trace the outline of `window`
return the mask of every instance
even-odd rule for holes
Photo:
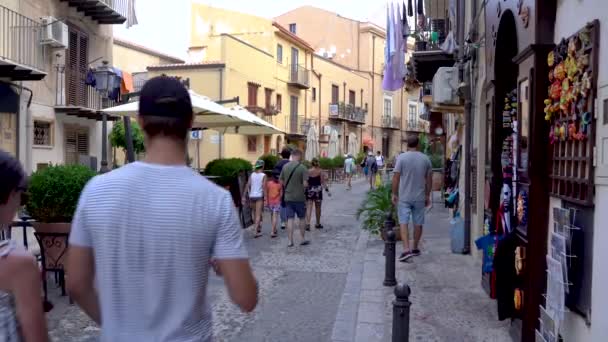
[[[392,116],[392,97],[385,96],[384,99],[384,116],[385,116],[389,117]]]
[[[355,106],[356,95],[355,91],[351,90],[349,90],[349,104],[352,104],[350,105]]]
[[[312,100],[313,102],[316,101],[316,94],[317,96],[316,88],[313,87],[312,90]]]
[[[277,44],[277,53],[276,51],[277,62],[282,64],[283,62],[283,48],[281,44]]]
[[[265,88],[265,108],[269,109],[271,106],[271,99],[273,90],[268,88]]]
[[[411,127],[415,127],[417,123],[417,104],[415,103],[410,103],[409,106],[409,111],[408,116],[409,120],[408,121],[408,125]]]
[[[291,132],[293,133],[297,133],[298,131],[298,97],[296,96],[290,96],[290,124]]]
[[[283,110],[282,109],[282,96],[281,94],[277,94],[276,97],[276,109],[279,111]]]
[[[69,27],[68,49],[66,52],[66,95],[67,105],[87,107],[91,105],[87,93],[88,87],[81,81],[86,75],[89,65],[88,46],[88,36],[82,31],[72,26]]]
[[[248,152],[253,153],[257,152],[257,136],[248,136],[248,140],[247,142],[248,148]]]
[[[6,151],[15,157],[17,153],[17,115],[13,113],[0,112],[0,149]]]
[[[332,104],[338,104],[339,102],[339,86],[337,85],[332,85]]]
[[[80,160],[80,156],[89,156],[89,133],[88,128],[79,127],[75,126],[66,126],[64,130],[65,140],[65,156],[64,160],[65,164],[78,164]]]
[[[248,86],[248,106],[251,107],[257,107],[257,97],[258,89],[260,86],[259,84],[255,84],[255,83],[250,82],[246,85]]]
[[[34,141],[33,144],[39,146],[52,146],[52,126],[51,122],[42,121],[34,120],[34,132],[33,137]]]
[[[289,24],[289,31],[294,34],[298,33],[297,32],[296,25],[296,23],[293,23]]]

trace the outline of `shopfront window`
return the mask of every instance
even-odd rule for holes
[[[520,121],[519,125],[520,129],[519,138],[519,149],[520,153],[518,163],[518,168],[527,174],[528,166],[529,140],[529,80],[525,80],[520,83],[518,99],[519,99],[519,105]]]

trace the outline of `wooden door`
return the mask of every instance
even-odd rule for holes
[[[267,135],[268,136],[264,136],[264,154],[269,154],[271,149],[271,136]]]

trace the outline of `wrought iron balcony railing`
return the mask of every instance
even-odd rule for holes
[[[426,121],[414,120],[408,120],[405,129],[408,132],[427,132],[428,130],[427,126],[425,122]]]
[[[40,80],[45,77],[43,47],[40,43],[42,27],[39,23],[31,19],[0,5],[0,78],[8,78],[12,80]]]
[[[306,89],[310,88],[309,77],[310,71],[306,68],[300,65],[292,64],[289,67],[289,80],[288,85],[296,87],[300,89]]]
[[[345,104],[344,101],[336,104],[332,103],[329,104],[329,117],[330,119],[347,121],[359,124],[365,124],[366,117],[367,111],[361,107],[357,107],[351,104]]]
[[[78,68],[73,68],[61,66],[57,67],[56,86],[57,91],[55,105],[57,112],[75,113],[76,115],[88,117],[84,113],[98,114],[102,109],[115,106],[118,102],[108,98],[106,94],[102,94],[93,87],[86,84],[86,78],[87,70],[82,70]]]
[[[316,125],[318,120],[311,118],[306,118],[303,116],[291,116],[289,120],[289,133],[304,136],[308,135],[310,127],[315,124],[318,130],[320,128]]]
[[[400,129],[401,127],[400,122],[400,118],[395,116],[391,116],[385,115],[382,118],[382,126],[383,128],[394,129]]]
[[[75,7],[79,12],[83,12],[85,16],[89,16],[100,24],[121,24],[125,22],[130,14],[128,10],[134,6],[131,0],[60,0],[63,2],[67,2],[70,7]]]

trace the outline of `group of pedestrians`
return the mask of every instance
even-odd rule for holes
[[[230,193],[207,180],[185,164],[187,138],[193,122],[193,109],[188,91],[179,81],[162,75],[147,81],[140,94],[138,121],[145,134],[146,156],[144,161],[131,163],[109,173],[95,177],[87,184],[80,197],[71,228],[66,265],[67,290],[70,296],[90,318],[101,326],[100,342],[164,341],[212,341],[211,312],[206,293],[210,269],[223,277],[230,299],[245,312],[253,311],[258,301],[258,285],[251,268],[238,217]],[[35,259],[28,251],[9,242],[0,242],[0,341],[17,342],[45,342],[49,339],[42,304],[40,273]],[[0,152],[0,225],[11,222],[20,204],[21,193],[25,190],[25,175],[19,161],[4,152]]]
[[[300,245],[305,246],[311,243],[306,238],[306,231],[310,231],[313,211],[314,210],[316,221],[315,229],[323,229],[321,222],[323,195],[324,190],[330,196],[327,180],[320,167],[318,159],[313,159],[309,169],[302,162],[302,150],[285,148],[281,152],[282,158],[271,172],[269,179],[264,172],[264,163],[261,159],[256,162],[254,169],[245,187],[243,204],[251,206],[254,224],[254,238],[262,237],[262,221],[264,206],[270,211],[272,227],[271,238],[276,238],[278,234],[277,226],[280,217],[282,229],[287,229],[289,243],[288,247],[294,247],[294,230],[299,227],[300,235]]]

